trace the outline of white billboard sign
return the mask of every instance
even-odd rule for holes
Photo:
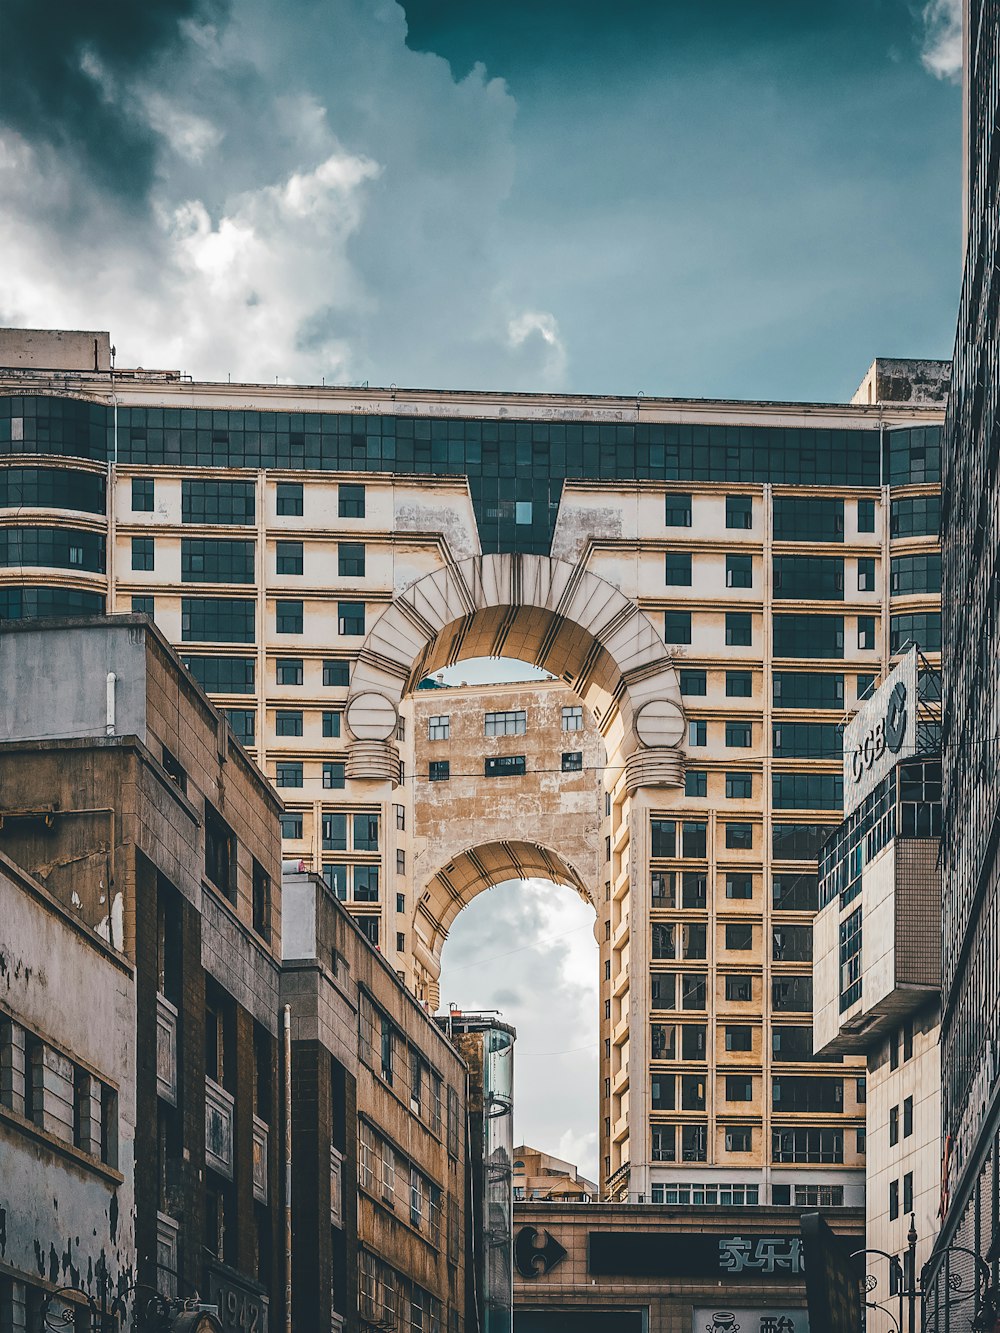
[[[808,1333],[808,1311],[803,1308],[781,1308],[766,1306],[753,1309],[741,1309],[706,1307],[696,1307],[693,1312],[693,1333]]]
[[[863,703],[844,731],[844,815],[849,815],[901,759],[915,755],[917,739],[917,650],[912,646],[873,695]]]

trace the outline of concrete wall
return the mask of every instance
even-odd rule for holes
[[[136,991],[131,968],[16,866],[0,856],[0,1016],[42,1040],[53,1055],[44,1099],[64,1082],[69,1099],[67,1117],[46,1117],[44,1124],[29,1123],[12,1103],[12,1075],[7,1044],[0,1055],[0,1264],[20,1274],[28,1284],[76,1284],[95,1293],[97,1264],[106,1263],[113,1283],[135,1277],[133,1166],[136,1114]],[[101,1161],[100,1144],[73,1145],[74,1069],[90,1074],[117,1091],[116,1152],[111,1165]]]
[[[11,369],[36,371],[53,370],[61,371],[106,372],[110,369],[110,338],[107,332],[59,330],[17,329],[0,329],[0,366]]]

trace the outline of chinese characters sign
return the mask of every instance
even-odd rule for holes
[[[700,1233],[650,1232],[591,1232],[588,1239],[588,1268],[592,1275],[727,1277],[764,1277],[774,1280],[802,1281],[804,1277],[801,1240],[797,1235],[732,1234],[723,1236]],[[767,1333],[791,1333],[786,1329],[774,1329]]]
[[[738,1273],[749,1271],[770,1275],[783,1272],[794,1274],[803,1273],[801,1242],[798,1238],[776,1238],[772,1237],[756,1238],[731,1237],[719,1239],[719,1268],[725,1272]],[[783,1329],[778,1333],[791,1333]]]
[[[714,1307],[694,1308],[692,1333],[808,1333],[808,1315],[806,1309],[795,1309],[766,1307],[755,1309],[718,1309]]]

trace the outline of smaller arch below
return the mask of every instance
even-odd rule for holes
[[[551,849],[539,844],[517,840],[499,840],[465,849],[437,871],[428,882],[417,904],[414,921],[414,951],[418,974],[418,993],[434,1007],[438,1005],[441,955],[450,927],[463,908],[486,889],[514,880],[542,879],[574,889],[582,899],[596,909],[596,885],[591,885],[568,859]]]

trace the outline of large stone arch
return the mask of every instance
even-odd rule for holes
[[[683,756],[678,746],[684,734],[684,714],[676,672],[659,632],[635,602],[611,584],[579,566],[545,556],[505,554],[477,556],[445,566],[404,588],[371,627],[353,671],[345,717],[352,739],[347,770],[353,778],[385,779],[398,776],[398,757],[393,744],[401,699],[427,674],[465,658],[506,655],[537,665],[568,683],[589,707],[604,737],[609,765],[624,767],[628,786],[679,786],[683,781]]]
[[[479,894],[492,887],[514,880],[535,878],[572,888],[596,910],[594,873],[575,865],[563,854],[550,847],[525,841],[503,839],[466,848],[439,867],[426,882],[417,903],[414,919],[414,954],[431,1007],[438,1006],[442,949],[455,918]]]

